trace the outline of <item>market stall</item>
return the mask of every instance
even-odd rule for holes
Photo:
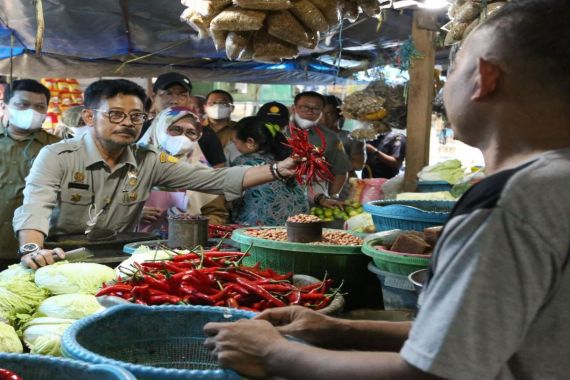
[[[130,256],[118,265],[116,251],[112,256],[114,270],[95,263],[60,263],[34,272],[15,266],[0,274],[0,290],[10,302],[0,312],[10,344],[6,351],[62,355],[89,362],[106,362],[149,378],[188,378],[192,369],[216,372],[216,364],[206,360],[182,364],[162,346],[139,347],[139,355],[124,357],[104,344],[87,347],[97,355],[85,354],[86,344],[96,341],[95,337],[81,341],[82,328],[89,329],[92,337],[102,334],[100,328],[124,313],[130,318],[152,318],[153,325],[159,325],[172,313],[190,320],[198,315],[208,321],[248,318],[269,308],[298,305],[332,315],[365,307],[382,308],[381,288],[398,288],[386,273],[395,272],[387,264],[382,278],[370,265],[370,257],[397,252],[402,256],[421,255],[419,267],[426,267],[430,250],[410,251],[404,242],[387,248],[389,239],[368,243],[364,239],[369,232],[390,230],[377,221],[380,216],[397,221],[413,207],[423,215],[410,217],[413,223],[437,212],[435,226],[444,223],[450,208],[434,210],[431,202],[424,208],[395,200],[363,207],[359,193],[350,202],[335,210],[312,209],[312,216],[291,214],[291,223],[320,225],[321,233],[311,241],[294,241],[294,233],[285,226],[208,226],[209,236],[199,243],[188,234],[188,241],[172,243],[171,239],[147,239],[135,246],[127,244],[125,250]],[[434,32],[426,29],[428,15],[420,11],[398,15],[390,3],[382,14],[382,1],[340,1],[333,8],[328,1],[230,1],[189,1],[165,3],[160,20],[152,16],[150,2],[110,2],[106,5],[66,1],[43,3],[43,10],[25,8],[22,3],[4,0],[3,28],[0,40],[3,47],[0,72],[18,77],[32,74],[77,76],[138,76],[174,70],[188,74],[191,79],[271,83],[343,83],[354,71],[339,64],[343,59],[359,62],[358,71],[376,64],[382,48],[406,40],[411,31],[418,54],[412,67],[408,101],[408,130],[413,151],[423,152],[433,91]],[[305,186],[313,180],[331,180],[321,152],[309,145],[302,131],[291,131],[291,144],[296,156],[307,158],[296,174],[296,180]],[[367,104],[352,115],[354,119],[382,123],[388,112],[386,98],[365,96],[353,98],[353,105]],[[427,164],[425,155],[409,156],[407,178],[415,184],[417,172]],[[180,329],[190,331],[190,336],[178,337],[184,350],[205,351],[184,346],[187,342],[205,339],[198,326],[189,324]],[[115,236],[101,239],[92,247],[126,243]],[[151,367],[178,368],[172,372],[136,367],[139,360]],[[30,20],[46,20],[46,29],[41,33]],[[426,234],[424,225],[397,227]],[[371,33],[381,18],[383,38]],[[322,229],[322,223],[336,222],[335,229]],[[160,334],[174,334],[165,328],[152,338],[160,341]],[[72,26],[72,36],[62,40],[61,35]],[[416,297],[401,307],[414,308]],[[122,309],[112,309],[112,304],[130,304]],[[405,235],[417,245],[423,246],[413,235]],[[156,349],[161,354],[160,361],[152,356]],[[414,294],[411,283],[403,290]],[[391,202],[401,208],[387,210]],[[106,337],[117,333],[105,328]],[[101,310],[106,301],[111,310]],[[128,333],[140,336],[141,330]],[[127,346],[135,343],[126,337]],[[236,376],[225,371],[221,376]],[[66,248],[76,248],[77,242]]]

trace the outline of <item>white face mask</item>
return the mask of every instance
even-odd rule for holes
[[[9,123],[13,126],[25,130],[37,130],[41,129],[43,123],[47,115],[38,112],[30,108],[25,110],[20,110],[9,106]]]
[[[206,107],[206,113],[209,118],[216,120],[221,120],[228,119],[230,116],[232,109],[231,111],[231,106],[226,106],[218,104],[217,104],[210,106]]]
[[[196,142],[191,140],[185,136],[173,136],[167,135],[160,143],[161,147],[165,150],[170,154],[174,156],[178,156],[187,155],[191,153],[194,149]]]
[[[294,121],[296,125],[300,128],[305,130],[310,128],[313,126],[317,125],[320,119],[320,118],[314,121],[309,120],[302,118],[297,114],[294,114]]]

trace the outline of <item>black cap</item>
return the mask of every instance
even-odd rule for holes
[[[184,87],[187,91],[191,93],[192,89],[192,84],[189,78],[181,74],[174,72],[170,72],[163,74],[159,75],[154,83],[153,87],[153,91],[162,90],[166,89],[174,84],[178,84]]]
[[[283,128],[287,126],[289,122],[289,112],[288,108],[284,105],[280,103],[276,102],[270,102],[263,105],[258,111],[257,116],[266,122],[280,125]]]

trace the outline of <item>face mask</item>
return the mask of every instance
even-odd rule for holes
[[[193,150],[196,142],[191,140],[185,136],[170,136],[168,135],[161,143],[162,148],[170,154],[174,156],[179,156],[186,155],[190,154]]]
[[[298,115],[294,113],[294,120],[296,125],[300,128],[305,130],[310,128],[315,125],[317,125],[320,118],[314,121],[309,120],[302,118]]]
[[[20,129],[29,130],[37,130],[41,129],[42,124],[46,118],[46,114],[40,113],[30,108],[25,110],[21,110],[10,107],[9,112],[9,123],[14,126]]]
[[[219,105],[213,105],[206,108],[206,113],[209,118],[216,120],[220,120],[227,119],[230,117],[231,111],[231,107],[227,106]]]

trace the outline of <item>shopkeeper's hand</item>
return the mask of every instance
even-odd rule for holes
[[[338,344],[335,340],[338,335],[335,331],[339,327],[340,319],[332,318],[305,307],[297,306],[292,306],[288,307],[272,308],[266,310],[254,318],[257,320],[266,320],[276,327],[279,332],[283,335],[289,335],[315,345],[322,347],[333,347]]]
[[[236,322],[226,323],[209,323],[204,326],[204,332],[208,337],[204,342],[205,347],[212,350],[212,354],[216,357],[220,366],[226,368],[231,368],[248,377],[259,378],[266,378],[271,375],[268,371],[266,365],[268,357],[279,351],[278,347],[287,342],[271,324],[262,320],[248,320],[244,319]]]
[[[152,207],[143,207],[143,211],[141,219],[141,222],[150,224],[156,222],[161,214],[161,210],[160,208]]]
[[[56,259],[54,255],[58,257],[57,261],[65,259],[65,254],[63,250],[59,248],[52,249],[54,250],[46,249],[42,249],[34,253],[28,254],[21,257],[21,264],[31,269],[37,269],[44,266],[50,265],[55,263]]]

